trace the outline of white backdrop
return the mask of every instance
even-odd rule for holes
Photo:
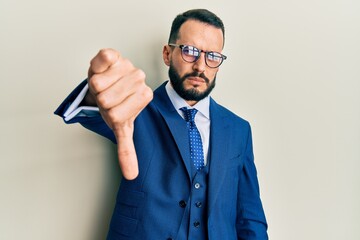
[[[270,239],[283,240],[325,239],[330,240],[346,239],[355,240],[360,238],[360,121],[360,1],[346,0],[200,1],[128,1],[110,0],[98,1],[0,0],[0,79],[1,83],[0,120],[0,239],[69,240],[93,240],[105,238],[120,179],[120,173],[112,144],[98,136],[83,129],[78,125],[66,126],[52,113],[62,100],[86,75],[90,60],[100,48],[111,47],[119,50],[147,73],[149,85],[154,88],[167,78],[167,69],[161,61],[161,48],[167,40],[171,22],[176,14],[192,8],[207,8],[218,14],[224,21],[226,28],[226,42],[224,52],[229,58],[221,67],[213,97],[218,101],[249,121],[253,129],[254,148],[263,202],[268,219]]]

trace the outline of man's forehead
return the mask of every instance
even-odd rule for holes
[[[197,20],[188,20],[183,23],[179,30],[178,43],[183,44],[193,45],[200,48],[203,48],[203,50],[214,50],[221,51],[223,46],[223,34],[221,29],[207,23],[202,22]]]

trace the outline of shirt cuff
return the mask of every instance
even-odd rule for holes
[[[87,83],[73,102],[72,102],[65,112],[63,116],[65,121],[69,121],[75,117],[90,117],[97,116],[101,113],[99,113],[99,109],[98,107],[90,106],[79,106],[82,101],[84,98],[88,90],[88,85]]]

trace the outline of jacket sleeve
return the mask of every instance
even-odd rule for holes
[[[260,197],[259,186],[257,177],[257,173],[254,161],[252,142],[251,129],[249,125],[248,131],[247,142],[244,155],[244,165],[241,173],[240,174],[239,186],[238,195],[238,201],[237,222],[236,224],[238,239],[245,240],[268,240],[267,229],[267,224],[265,216]]]
[[[83,82],[78,85],[60,105],[55,111],[54,114],[59,116],[63,118],[63,119],[66,124],[79,123],[86,128],[107,138],[115,143],[116,139],[113,132],[107,125],[103,119],[100,114],[91,114],[85,115],[79,114],[69,120],[65,120],[65,115],[64,115],[66,111],[69,107],[75,100],[86,85],[88,81],[84,80]]]

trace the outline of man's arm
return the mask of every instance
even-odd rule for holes
[[[238,239],[245,240],[268,240],[267,229],[267,224],[260,196],[259,186],[256,169],[254,161],[252,142],[251,129],[249,125],[247,141],[244,157],[244,165],[241,173],[238,192],[238,198],[237,229]]]
[[[103,123],[103,120],[112,131],[116,139],[118,147],[118,159],[124,177],[130,180],[136,178],[138,174],[138,164],[133,140],[134,120],[152,99],[152,91],[145,83],[145,75],[143,71],[134,67],[130,61],[121,57],[120,53],[112,49],[102,49],[91,61],[87,81],[89,89],[81,104],[89,106],[97,106],[102,118],[98,117],[88,119],[89,126]],[[58,114],[68,106],[60,106],[55,113]],[[81,122],[86,128],[86,120]],[[74,97],[71,94],[68,98]]]

